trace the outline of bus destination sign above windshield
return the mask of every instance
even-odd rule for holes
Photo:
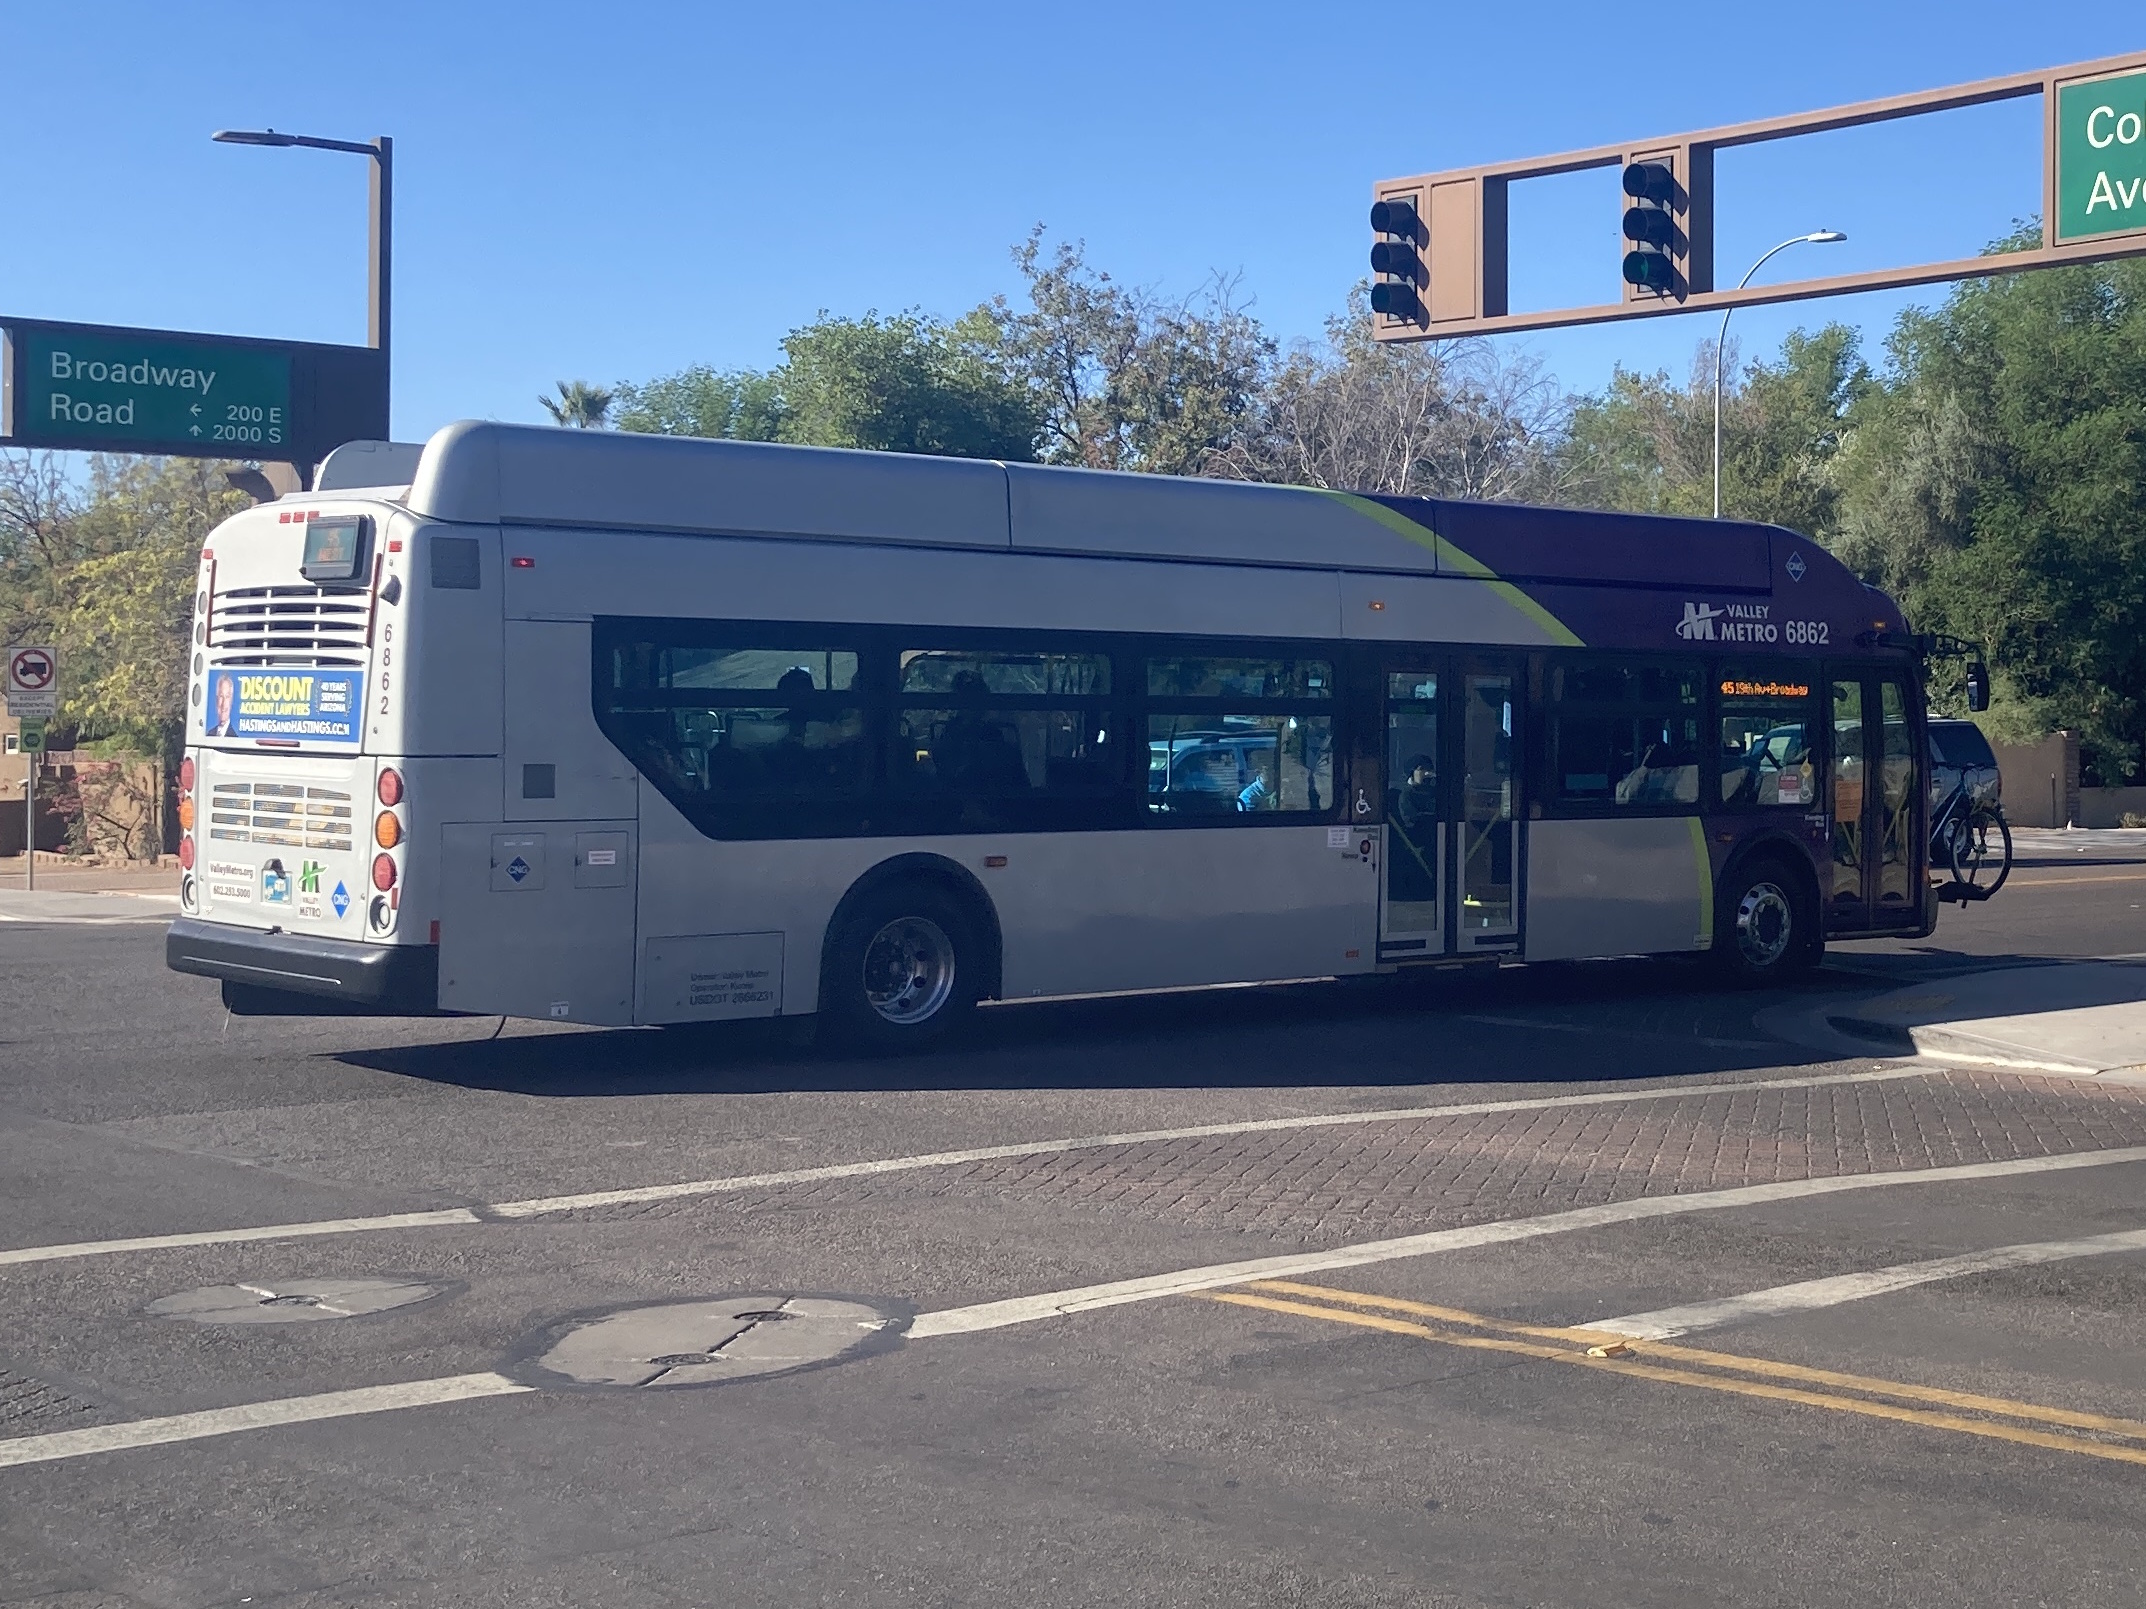
[[[105,326],[2,320],[6,347],[0,380],[0,445],[311,463],[347,440],[387,437],[386,365],[376,350]]]
[[[2060,84],[2056,97],[2055,238],[2060,244],[2116,234],[2146,231],[2146,71]]]

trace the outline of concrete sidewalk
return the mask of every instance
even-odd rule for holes
[[[1822,1014],[1830,1027],[1865,1042],[1893,1042],[1900,1051],[1958,1063],[2098,1077],[2116,1081],[2146,1083],[2146,959],[2120,959],[2008,968],[1913,986],[1858,1003],[1826,1008]]]
[[[179,899],[176,893],[155,892],[80,892],[39,888],[33,891],[0,888],[0,923],[113,923],[168,922],[178,914]]]

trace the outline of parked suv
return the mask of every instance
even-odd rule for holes
[[[1953,787],[1964,779],[1971,804],[1998,805],[2001,799],[2001,781],[1997,761],[1986,737],[1974,722],[1964,719],[1932,719],[1927,723],[1931,765],[1931,799],[1933,810],[1949,795]]]

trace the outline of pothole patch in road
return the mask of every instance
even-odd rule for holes
[[[368,1316],[411,1307],[446,1294],[454,1286],[449,1282],[397,1277],[302,1280],[257,1284],[234,1284],[203,1287],[169,1296],[148,1305],[148,1314],[213,1325],[301,1323]]]
[[[573,1318],[547,1328],[524,1346],[521,1372],[531,1383],[621,1389],[682,1389],[760,1378],[846,1361],[897,1345],[911,1315],[885,1299],[823,1294],[763,1293],[636,1307]]]

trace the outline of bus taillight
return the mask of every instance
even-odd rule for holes
[[[382,805],[392,807],[400,803],[404,795],[404,782],[399,772],[393,768],[384,768],[379,775],[377,785],[377,796]]]
[[[397,878],[397,870],[393,857],[385,852],[375,856],[372,867],[372,880],[376,889],[385,892],[393,887]]]
[[[195,760],[189,755],[183,757],[178,772],[180,798],[177,808],[177,819],[182,831],[178,849],[178,860],[182,875],[180,892],[182,907],[190,911],[196,907],[196,888],[192,872],[197,858],[193,831],[196,820],[194,793],[197,777]]]
[[[375,826],[376,844],[383,850],[395,848],[401,840],[402,832],[401,823],[394,811],[384,810],[377,815]]]

